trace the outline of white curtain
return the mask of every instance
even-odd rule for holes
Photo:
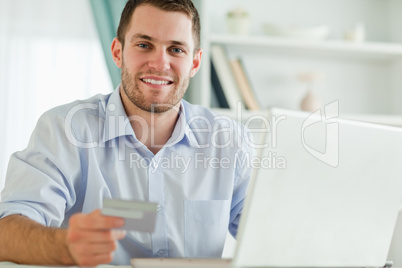
[[[45,111],[55,106],[78,99],[83,99],[98,93],[106,94],[112,91],[112,86],[96,31],[88,0],[0,0],[0,157],[0,190],[3,188],[7,165],[11,153],[25,148],[38,118]]]

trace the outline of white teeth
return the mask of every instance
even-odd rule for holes
[[[163,80],[146,79],[142,79],[143,82],[144,80],[144,82],[156,85],[162,85],[169,84],[169,81]]]

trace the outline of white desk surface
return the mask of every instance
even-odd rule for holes
[[[7,267],[13,268],[17,268],[15,267],[22,268],[45,268],[43,267],[50,268],[57,268],[68,267],[75,268],[75,267],[79,268],[79,266],[47,266],[29,265],[22,265],[10,262],[0,262],[0,267],[3,268],[9,268]],[[126,266],[122,266],[106,265],[99,265],[98,268],[132,268],[130,265]]]
[[[65,267],[74,268],[80,268],[82,267],[76,266],[47,266],[29,265],[22,265],[10,262],[0,262],[0,268],[22,268],[61,268]],[[100,265],[96,267],[99,268],[131,268],[133,267],[129,265],[125,266],[105,265]],[[391,267],[394,268],[402,268],[402,267],[393,266]]]

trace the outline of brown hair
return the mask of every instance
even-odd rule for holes
[[[192,21],[192,26],[194,42],[195,46],[194,53],[200,48],[200,34],[201,28],[199,15],[197,10],[191,0],[128,0],[122,12],[120,21],[117,32],[117,37],[124,48],[124,39],[126,32],[131,20],[133,14],[135,10],[138,6],[148,4],[158,8],[165,11],[177,12],[181,12],[189,16]]]

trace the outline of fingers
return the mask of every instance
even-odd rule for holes
[[[118,217],[106,216],[101,214],[100,210],[96,210],[89,214],[76,214],[71,217],[70,222],[70,226],[73,226],[77,228],[84,229],[113,229],[122,227],[124,224],[124,219]]]
[[[125,236],[125,232],[118,231],[116,230],[112,232],[112,229],[120,227],[124,225],[124,221],[122,218],[106,216],[101,215],[100,211],[97,210],[89,214],[76,214],[71,217],[69,224],[68,239],[70,242],[83,241],[95,243],[106,242],[113,240],[121,239]]]
[[[78,265],[82,266],[91,267],[96,266],[100,264],[106,264],[110,263],[113,259],[113,253],[109,253],[111,254],[100,255],[96,255],[88,257],[82,259],[81,263]]]
[[[113,260],[113,253],[117,247],[117,241],[125,237],[125,231],[113,229],[121,227],[125,224],[122,218],[106,216],[102,215],[99,210],[97,210],[89,214],[76,214],[71,217],[69,227],[67,231],[67,244],[71,255],[78,264],[84,266],[92,266],[109,263]]]
[[[80,256],[76,260],[77,265],[84,267],[93,267],[97,266],[101,264],[107,264],[111,262],[112,262],[114,256],[112,251],[111,253],[104,254],[90,255],[88,254]]]
[[[84,256],[89,255],[87,256],[103,255],[111,253],[117,249],[117,242],[115,241],[108,241],[110,242],[98,243],[75,243],[73,247],[76,252],[75,256]]]
[[[93,231],[89,231],[89,229],[86,229],[82,230],[76,230],[68,232],[68,238],[70,242],[73,242],[82,240],[93,243],[99,243],[107,241],[116,240],[120,240],[124,238],[126,234],[126,231],[122,230],[105,230]]]

